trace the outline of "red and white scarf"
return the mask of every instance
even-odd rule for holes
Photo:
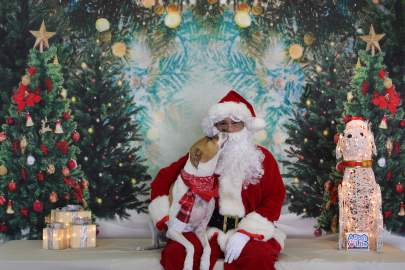
[[[192,175],[188,173],[184,170],[181,171],[181,177],[186,186],[190,189],[186,192],[180,200],[179,203],[181,207],[176,217],[176,218],[185,223],[189,223],[190,217],[195,200],[195,195],[199,196],[204,200],[208,202],[211,198],[215,198],[218,197],[218,183],[216,177],[212,176],[201,177]]]

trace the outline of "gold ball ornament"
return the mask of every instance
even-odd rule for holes
[[[127,48],[124,42],[115,42],[112,47],[112,51],[113,55],[117,56],[118,57],[124,57],[126,53]]]
[[[292,44],[289,48],[289,54],[292,59],[296,60],[302,57],[304,49],[301,45],[297,44]]]
[[[255,16],[259,16],[263,14],[264,10],[262,6],[260,5],[254,5],[251,10],[251,13]]]
[[[155,0],[142,0],[142,5],[146,8],[150,9],[151,8],[155,5]]]
[[[87,69],[88,67],[86,63],[84,62],[81,63],[81,68],[83,69]]]
[[[315,71],[319,73],[322,72],[322,67],[320,65],[316,65],[315,69],[317,70]]]
[[[306,104],[308,107],[312,105],[312,103],[310,99],[307,99],[306,102]]]
[[[326,129],[325,130],[324,129],[322,133],[323,135],[324,136],[328,136],[329,135],[329,131],[330,130]]]
[[[304,143],[308,143],[308,138],[304,138]]]
[[[167,27],[173,29],[177,28],[181,23],[181,16],[180,11],[179,11],[177,6],[172,4],[170,4],[167,8],[167,14],[165,17],[164,22]]]
[[[310,46],[315,42],[315,38],[313,34],[311,33],[306,33],[304,36],[304,44],[308,46]]]
[[[384,87],[387,89],[391,88],[393,85],[392,80],[390,78],[386,78],[385,80],[384,78]]]
[[[91,127],[89,128],[87,129],[89,130],[87,130],[89,134],[93,134],[94,133],[94,129]]]
[[[159,15],[158,16],[162,15],[165,11],[165,9],[163,5],[156,5],[154,9],[155,14]]]
[[[3,166],[5,165],[0,165],[0,176],[4,176],[7,175],[8,171],[7,167]]]
[[[138,184],[137,183],[137,180],[134,178],[131,179],[131,184],[134,185]]]
[[[77,101],[77,99],[74,95],[71,99],[72,104],[73,103],[76,103]]]
[[[97,205],[98,204],[102,204],[103,200],[101,198],[97,197],[96,200]]]
[[[108,43],[111,42],[112,36],[112,35],[111,31],[107,31],[100,33],[99,38],[100,41],[104,43]]]
[[[105,18],[100,18],[96,20],[96,28],[98,32],[102,32],[106,31],[110,29],[110,22]]]
[[[28,75],[24,75],[22,78],[21,82],[24,86],[28,86],[30,83],[30,79]]]

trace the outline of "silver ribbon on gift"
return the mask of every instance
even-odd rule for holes
[[[73,217],[73,224],[76,225],[80,225],[87,224],[85,225],[92,224],[91,218],[87,217],[80,217],[77,216]]]
[[[83,207],[80,205],[67,205],[61,209],[64,211],[78,211],[83,210]]]
[[[54,249],[54,246],[53,237],[56,229],[62,229],[64,228],[64,224],[62,223],[50,223],[52,224],[48,224],[47,227],[48,245],[48,249]]]
[[[79,225],[81,226],[80,233],[80,248],[85,248],[87,247],[88,231],[87,233],[88,229],[87,231],[88,228],[86,224],[81,224],[83,225]]]

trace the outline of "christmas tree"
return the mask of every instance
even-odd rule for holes
[[[79,124],[78,131],[83,135],[80,144],[82,151],[78,158],[84,171],[91,181],[89,205],[95,215],[99,217],[114,218],[116,213],[119,217],[129,217],[127,209],[135,209],[139,212],[146,212],[147,196],[149,191],[147,167],[143,164],[139,154],[139,143],[142,139],[138,133],[139,127],[134,119],[139,110],[135,106],[128,82],[121,76],[124,62],[122,58],[126,53],[126,46],[124,42],[116,42],[111,46],[109,40],[100,40],[97,35],[88,38],[76,66],[71,71],[68,86],[73,104],[76,119]]]
[[[47,32],[43,23],[39,31],[31,31],[36,38],[36,44],[41,50],[34,49],[30,50],[27,70],[13,96],[7,112],[6,123],[2,125],[0,144],[0,229],[1,235],[13,238],[20,238],[39,239],[42,235],[42,229],[45,225],[45,218],[52,209],[68,204],[81,204],[86,205],[88,183],[76,161],[76,155],[79,150],[76,144],[79,140],[80,136],[71,115],[68,101],[64,98],[63,79],[57,57],[57,49],[53,46],[47,50],[43,51],[48,45],[48,39],[54,33]]]
[[[302,95],[293,119],[287,126],[289,138],[285,142],[291,145],[287,152],[290,157],[297,160],[284,162],[288,172],[285,176],[293,179],[293,183],[287,187],[287,192],[290,202],[289,211],[309,217],[318,217],[322,210],[323,202],[324,186],[330,179],[330,170],[335,167],[334,148],[335,150],[334,139],[336,132],[336,122],[341,113],[341,105],[347,94],[341,87],[349,84],[345,78],[350,77],[350,71],[347,67],[350,63],[351,56],[343,49],[348,45],[335,39],[323,42],[324,48],[318,50],[310,67],[306,68],[307,84]],[[337,197],[332,202],[335,204]]]
[[[378,42],[384,35],[375,33],[373,27],[371,26],[369,35],[360,36],[367,44],[367,51],[371,50],[371,54],[364,51],[359,51],[359,61],[355,69],[355,73],[351,82],[350,92],[353,98],[345,102],[343,118],[346,122],[351,116],[359,116],[370,121],[377,149],[377,162],[373,164],[373,168],[376,180],[381,187],[384,224],[388,230],[401,233],[405,233],[405,215],[404,204],[405,200],[404,187],[404,174],[403,169],[405,165],[404,143],[405,135],[405,128],[404,111],[401,105],[402,100],[392,80],[387,73],[384,63],[384,53],[376,53],[381,50]],[[341,133],[345,127],[339,125],[339,130]]]

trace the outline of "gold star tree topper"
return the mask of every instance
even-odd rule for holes
[[[33,31],[31,30],[30,32],[36,39],[34,46],[35,49],[38,45],[41,53],[42,51],[43,53],[43,48],[49,48],[49,46],[48,39],[55,35],[56,32],[47,32],[46,29],[44,21],[43,20],[39,30],[37,31]]]
[[[371,48],[371,52],[373,56],[375,55],[375,51],[376,49],[381,52],[381,47],[380,49],[379,41],[386,35],[384,34],[376,34],[374,29],[373,25],[371,25],[369,34],[367,35],[360,36],[361,39],[367,43],[366,51],[369,51]]]

